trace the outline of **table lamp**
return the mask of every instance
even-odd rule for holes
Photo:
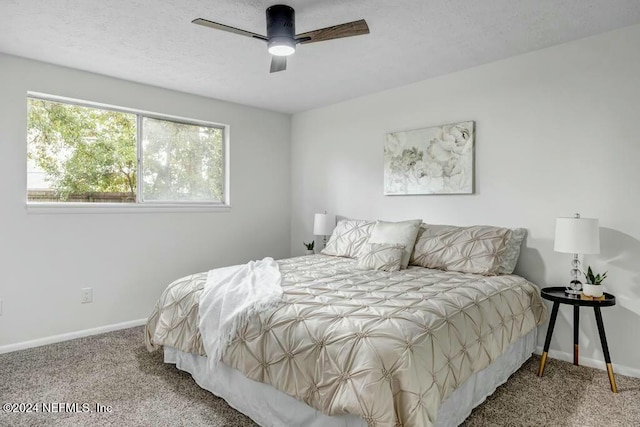
[[[331,235],[335,226],[335,215],[330,215],[326,213],[316,213],[314,217],[314,229],[313,233],[317,236],[323,236],[323,249],[326,245],[327,239],[327,235]]]
[[[580,267],[579,254],[597,254],[600,252],[599,231],[598,219],[590,218],[581,218],[579,214],[575,214],[573,218],[569,218],[565,217],[556,219],[554,251],[564,253],[573,253],[574,257],[571,263],[572,267],[571,272],[571,282],[566,286],[565,293],[576,295],[580,294],[582,290],[582,282],[577,278],[580,273]]]

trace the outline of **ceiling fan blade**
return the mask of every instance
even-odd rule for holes
[[[270,73],[273,73],[282,71],[286,70],[287,61],[287,57],[285,56],[278,56],[272,55],[272,57],[270,69]]]
[[[192,20],[192,23],[199,25],[224,31],[240,35],[242,35],[262,40],[267,41],[267,37],[263,36],[259,34],[236,28],[204,19],[200,18]]]
[[[369,34],[369,29],[365,19],[351,22],[324,28],[296,35],[296,39],[299,43],[303,44],[323,41],[360,35]]]

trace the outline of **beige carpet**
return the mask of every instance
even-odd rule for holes
[[[80,410],[85,402],[91,412],[69,413],[0,413],[0,426],[255,426],[252,421],[228,406],[225,401],[200,388],[189,375],[179,371],[172,365],[163,364],[160,352],[149,354],[143,346],[142,327],[125,330],[7,354],[0,355],[0,403],[78,403]],[[610,393],[606,372],[549,360],[544,379],[535,376],[539,358],[533,357],[503,386],[474,411],[464,425],[473,426],[640,426],[640,379],[617,376],[619,395]],[[95,404],[111,405],[112,412],[95,413]]]

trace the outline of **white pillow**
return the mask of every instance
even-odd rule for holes
[[[393,244],[388,244],[368,243],[364,245],[358,261],[358,268],[365,270],[376,270],[393,272],[401,270],[401,264],[403,253],[405,248],[403,245]]]
[[[526,229],[521,228],[511,229],[489,226],[474,226],[468,227],[445,225],[422,224],[415,243],[413,252],[409,264],[430,268],[468,273],[489,275],[500,274],[512,274],[517,263],[522,243],[527,233]],[[482,243],[477,244],[480,239]]]
[[[357,257],[370,235],[371,230],[376,223],[369,221],[361,220],[343,219],[338,222],[324,249],[320,253],[327,255],[353,258]]]
[[[407,268],[416,239],[422,220],[407,220],[409,221],[393,222],[377,221],[372,230],[369,238],[368,243],[381,243],[402,245],[404,248],[401,263],[401,269]]]
[[[491,226],[472,226],[462,227],[458,226],[430,225],[425,224],[420,233],[415,243],[411,263],[422,267],[473,274],[492,275],[498,274],[501,260],[506,249],[506,243],[513,233],[510,229]]]

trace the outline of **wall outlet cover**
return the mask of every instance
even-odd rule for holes
[[[92,288],[82,288],[81,291],[81,303],[85,304],[86,303],[91,303],[93,299],[92,294]]]

